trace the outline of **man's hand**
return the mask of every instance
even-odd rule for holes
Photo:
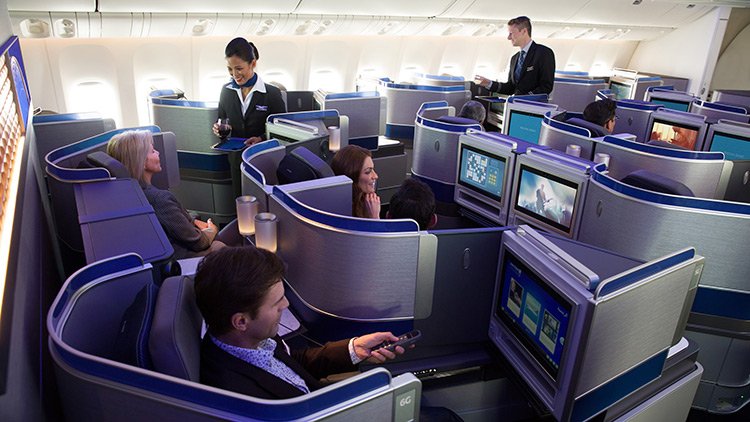
[[[360,359],[365,360],[371,363],[382,363],[390,359],[394,359],[396,356],[404,353],[403,347],[398,346],[394,349],[395,353],[383,348],[372,350],[371,348],[376,346],[385,341],[394,342],[399,338],[390,332],[377,332],[356,338],[353,342],[353,347],[355,352]]]
[[[488,89],[490,88],[492,82],[491,80],[480,75],[475,75],[474,79],[474,83]]]

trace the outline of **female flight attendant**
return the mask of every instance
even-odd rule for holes
[[[232,78],[231,82],[223,86],[220,95],[218,110],[218,118],[228,118],[232,127],[231,136],[245,138],[245,144],[249,146],[265,139],[265,123],[268,115],[287,112],[279,89],[271,85],[264,83],[255,70],[259,56],[257,48],[253,44],[242,38],[235,38],[228,43],[225,49],[225,56],[229,73]],[[231,170],[233,184],[236,197],[241,194],[240,164],[241,160],[241,152],[230,153],[228,157]],[[214,124],[213,131],[218,137],[218,124]]]

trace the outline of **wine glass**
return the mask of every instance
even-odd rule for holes
[[[218,127],[218,131],[220,139],[224,141],[230,136],[232,128],[230,122],[228,118],[219,118],[217,121]]]

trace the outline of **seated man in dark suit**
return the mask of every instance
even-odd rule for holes
[[[554,52],[550,48],[534,42],[531,37],[532,30],[531,23],[528,17],[522,16],[509,20],[508,25],[508,38],[515,47],[519,47],[521,51],[512,56],[507,81],[503,83],[491,80],[479,75],[475,75],[475,83],[488,89],[492,92],[511,95],[540,94],[550,94],[554,84],[555,60]]]
[[[284,296],[284,287],[281,280],[284,270],[284,263],[274,253],[252,247],[225,248],[208,255],[199,265],[195,278],[196,301],[208,327],[201,349],[201,383],[265,399],[281,399],[295,397],[322,387],[319,379],[332,374],[354,371],[356,364],[364,360],[374,363],[381,363],[404,352],[403,347],[397,346],[394,353],[384,348],[372,350],[383,341],[397,341],[397,337],[388,332],[380,332],[326,344],[321,347],[290,351],[288,347],[277,334],[282,313],[290,304]]]
[[[595,101],[587,105],[583,113],[583,118],[587,121],[593,123],[602,127],[611,134],[614,129],[616,121],[616,102],[609,99],[602,99],[604,100]]]
[[[433,192],[427,184],[419,180],[412,178],[407,178],[402,184],[399,190],[392,196],[386,216],[386,218],[393,219],[409,218],[414,220],[418,223],[420,230],[427,230],[435,226],[437,222],[435,199]]]

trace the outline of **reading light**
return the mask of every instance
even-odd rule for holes
[[[451,25],[442,32],[443,37],[444,36],[451,35],[459,31],[464,27],[463,23],[458,23]]]
[[[206,35],[210,33],[212,29],[214,24],[212,20],[208,19],[198,19],[192,29],[192,35],[197,36],[201,36]]]
[[[65,38],[69,38],[74,37],[76,33],[75,24],[71,19],[60,19],[56,21],[54,25],[55,27],[55,32],[58,37]]]
[[[24,20],[20,23],[21,32],[23,36],[33,38],[44,38],[50,36],[50,31],[49,24],[41,20],[32,18]]]
[[[317,21],[313,20],[307,20],[302,24],[297,27],[295,31],[295,35],[306,35],[312,28],[317,27],[318,27],[318,25]]]
[[[263,21],[263,22],[260,26],[256,32],[256,35],[263,36],[261,35],[266,35],[274,25],[276,20],[272,19],[267,19]]]
[[[378,31],[378,35],[384,35],[391,31],[394,27],[395,27],[400,23],[397,21],[390,21],[392,22],[388,22]]]
[[[596,28],[590,28],[586,30],[574,37],[575,39],[579,39],[587,35],[596,30]]]

